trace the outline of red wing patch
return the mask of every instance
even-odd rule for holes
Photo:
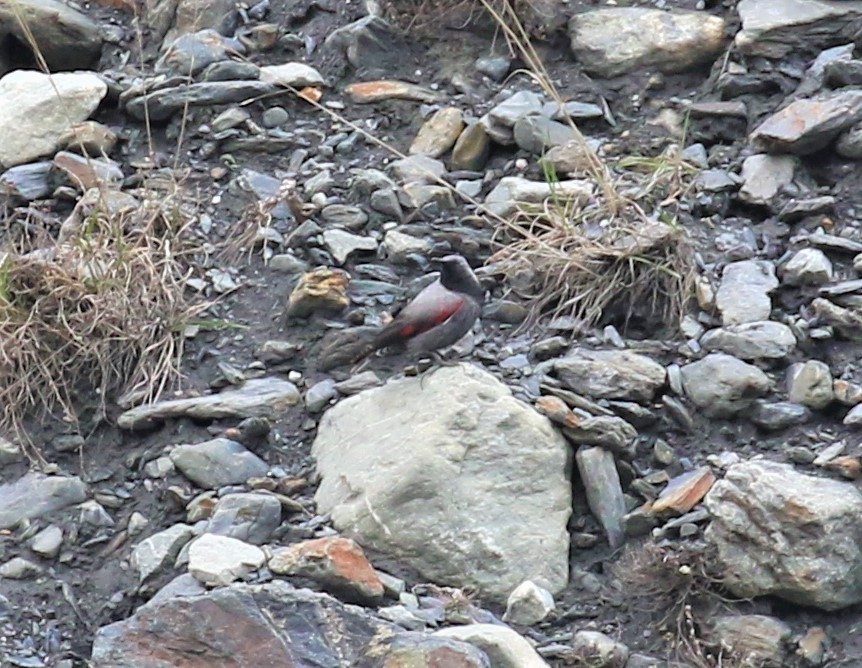
[[[431,314],[424,317],[421,322],[414,322],[406,325],[399,330],[402,337],[409,338],[428,331],[446,321],[462,307],[464,302],[463,298],[461,299],[454,299],[443,304]]]
[[[444,308],[435,313],[433,320],[433,327],[446,321],[460,309],[463,304],[463,299],[461,299],[450,304],[446,304]]]

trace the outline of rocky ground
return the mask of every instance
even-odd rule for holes
[[[0,400],[7,439],[0,442],[0,654],[4,666],[725,666],[862,666],[862,547],[860,475],[862,234],[857,218],[862,147],[862,56],[856,57],[862,10],[855,2],[760,0],[624,2],[601,8],[582,0],[492,4],[503,24],[476,3],[263,1],[253,6],[191,0],[101,0],[83,8],[47,0],[0,3],[0,177],[4,218]],[[468,258],[488,292],[481,322],[446,355],[459,363],[438,367],[393,350],[358,362],[356,353],[397,307],[434,278],[435,260],[454,252]],[[180,360],[181,382],[170,375],[170,360]]]

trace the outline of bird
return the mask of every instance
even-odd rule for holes
[[[371,343],[371,352],[392,346],[404,345],[410,353],[432,353],[452,345],[462,338],[472,327],[480,315],[484,299],[484,290],[466,260],[461,255],[449,255],[440,259],[441,269],[438,279],[426,287],[398,312],[394,319],[377,333]]]

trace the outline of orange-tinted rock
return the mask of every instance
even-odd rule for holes
[[[652,512],[656,514],[668,511],[681,515],[689,511],[700,502],[715,482],[715,476],[709,468],[702,467],[672,479],[653,504]]]
[[[406,82],[394,80],[381,80],[377,81],[361,82],[348,85],[345,90],[354,102],[362,104],[391,99],[401,99],[429,103],[438,102],[442,98],[437,92]]]
[[[307,577],[314,580],[327,589],[346,597],[361,601],[373,601],[381,599],[385,591],[383,585],[361,548],[352,540],[337,536],[306,541],[276,551],[269,561],[269,568],[277,574]]]
[[[350,303],[346,293],[350,278],[348,273],[342,270],[321,267],[303,275],[288,299],[287,317],[307,317],[317,311],[337,311],[346,307]]]

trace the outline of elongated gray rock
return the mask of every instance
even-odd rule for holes
[[[745,360],[768,359],[781,359],[787,357],[796,347],[797,341],[790,327],[782,323],[770,321],[762,321],[739,324],[711,330],[701,337],[700,342],[706,351],[721,351]]]
[[[164,419],[183,416],[201,419],[218,419],[228,417],[275,417],[290,407],[298,403],[301,397],[294,383],[274,377],[267,377],[248,380],[239,387],[226,390],[217,394],[163,401],[133,408],[121,414],[117,421],[118,426],[125,429],[139,429],[148,428]]]
[[[19,521],[41,517],[87,500],[87,487],[78,477],[47,476],[36,472],[29,472],[14,482],[0,485],[0,529],[13,528]]]
[[[334,526],[364,546],[404,560],[428,578],[439,583],[473,587],[489,598],[504,602],[512,589],[528,578],[553,593],[565,588],[568,572],[568,537],[566,526],[571,510],[571,485],[568,479],[569,448],[550,422],[529,406],[513,398],[509,389],[486,371],[464,364],[440,369],[422,379],[410,378],[395,380],[342,401],[324,415],[312,451],[322,481],[316,495],[319,513],[331,513]]]
[[[765,461],[751,461],[732,466],[724,479],[716,483],[704,499],[713,519],[705,535],[716,547],[724,578],[722,584],[738,596],[749,597],[772,595],[797,604],[829,610],[836,610],[862,602],[862,525],[862,494],[853,484],[801,474],[788,465]]]
[[[576,455],[578,469],[586,491],[588,504],[592,513],[598,520],[604,529],[611,547],[615,549],[623,544],[625,535],[623,524],[623,518],[626,513],[625,500],[613,455],[602,447],[580,448]]]
[[[224,81],[195,83],[159,90],[130,100],[127,105],[128,114],[138,120],[149,119],[153,121],[163,121],[168,119],[174,114],[188,107],[207,106],[242,102],[248,99],[264,95],[271,95],[283,90],[277,84],[256,80],[246,81]]]
[[[554,362],[554,372],[564,385],[579,394],[594,398],[629,400],[641,402],[650,402],[666,380],[666,371],[664,367],[648,357],[630,351],[577,349],[565,357]]]

